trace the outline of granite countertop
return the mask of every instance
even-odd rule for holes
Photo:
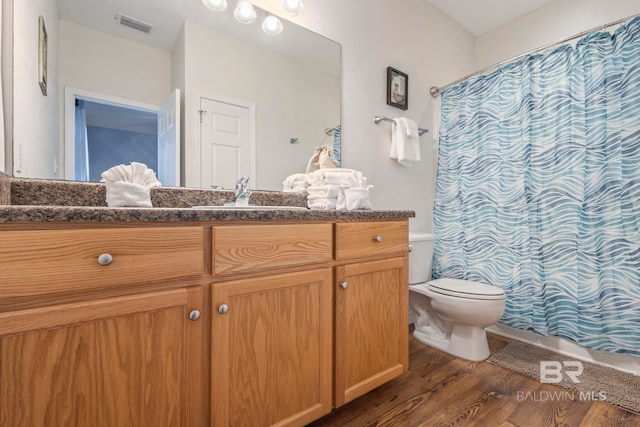
[[[151,198],[154,208],[115,208],[106,206],[106,192],[105,185],[101,183],[86,183],[66,181],[12,178],[0,173],[0,224],[92,222],[198,222],[221,221],[254,221],[341,220],[374,219],[404,219],[415,216],[414,211],[400,210],[368,210],[346,211],[306,209],[306,196],[295,193],[287,193],[268,191],[254,191],[251,196],[250,203],[260,206],[278,206],[278,209],[242,210],[228,209],[222,210],[192,209],[191,206],[220,206],[233,200],[234,192],[227,190],[180,188],[157,188],[151,190]],[[282,206],[294,208],[284,210]]]
[[[403,219],[416,216],[413,211],[401,210],[364,210],[342,211],[335,210],[285,209],[235,210],[231,209],[219,210],[194,209],[186,208],[119,208],[97,207],[53,206],[35,206],[7,205],[0,207],[0,224],[68,222],[196,222],[219,221],[256,221],[331,220],[370,219]]]

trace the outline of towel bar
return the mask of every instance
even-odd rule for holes
[[[374,122],[376,125],[383,121],[394,123],[395,123],[395,119],[389,118],[385,116],[374,116]],[[418,132],[421,137],[424,134],[429,132],[429,130],[424,128],[418,128]]]

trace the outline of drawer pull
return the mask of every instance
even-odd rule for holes
[[[374,237],[374,241],[378,242],[379,243],[383,241],[383,239],[381,235],[377,235]]]
[[[98,263],[103,266],[106,266],[112,263],[113,259],[112,255],[107,253],[103,254],[101,254],[98,258]]]
[[[201,312],[198,310],[192,310],[189,314],[189,316],[190,320],[194,321],[199,319],[201,315]]]
[[[343,289],[347,289],[349,285],[348,282],[344,281],[340,283],[340,285]]]
[[[224,314],[228,313],[229,309],[228,305],[224,304],[223,304],[219,306],[218,311],[220,314]]]

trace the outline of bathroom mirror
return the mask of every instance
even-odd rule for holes
[[[58,179],[74,179],[73,165],[68,161],[70,144],[65,138],[70,123],[77,123],[68,97],[100,98],[116,104],[127,100],[135,108],[145,111],[159,108],[175,88],[180,89],[180,107],[181,145],[179,149],[181,185],[191,187],[218,185],[228,188],[235,177],[204,182],[201,174],[208,172],[208,157],[217,154],[203,150],[201,139],[207,112],[202,100],[212,98],[220,104],[237,102],[251,108],[249,132],[253,139],[254,158],[250,171],[252,188],[281,191],[284,178],[292,173],[303,172],[315,146],[334,143],[334,128],[340,125],[341,66],[339,44],[281,18],[284,30],[278,35],[265,34],[260,27],[267,12],[257,7],[257,20],[251,24],[241,24],[233,18],[234,1],[225,11],[215,12],[206,8],[201,0],[166,1],[148,0],[29,0],[13,0],[13,47],[14,57],[13,94],[13,176],[19,177]],[[137,114],[127,113],[111,118],[95,119],[87,109],[86,127],[102,128],[102,139],[119,140],[121,132],[132,130],[143,136],[153,135],[155,125],[144,121],[141,125],[130,123]],[[43,94],[37,78],[39,50],[38,20],[42,15],[47,31],[47,95]],[[130,150],[121,144],[103,149],[97,157],[118,152],[124,162]],[[219,119],[222,132],[229,131],[236,124]],[[151,26],[148,34],[130,27]],[[104,111],[110,108],[98,108],[91,111]]]

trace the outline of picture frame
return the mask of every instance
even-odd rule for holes
[[[408,75],[392,67],[387,67],[387,104],[403,110],[408,110]]]
[[[48,37],[45,24],[44,17],[40,15],[39,18],[39,26],[38,49],[38,82],[41,89],[43,95],[47,97],[47,69],[48,41]]]

